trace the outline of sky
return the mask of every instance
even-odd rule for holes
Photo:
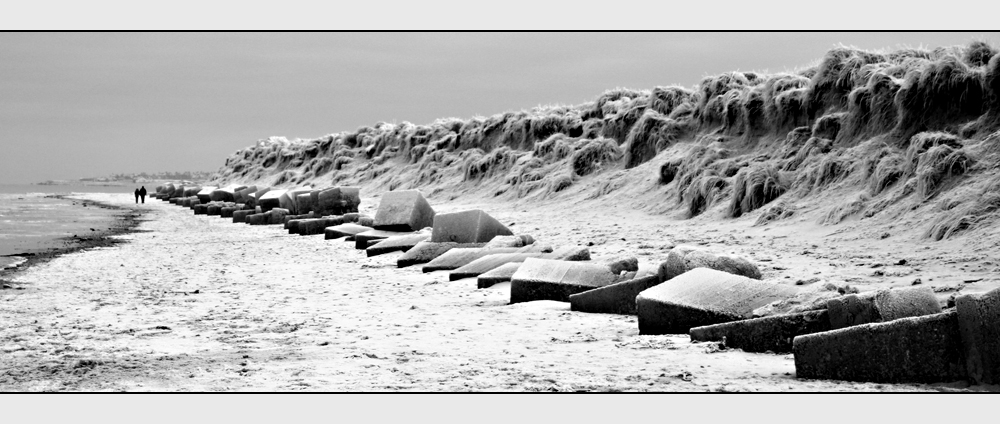
[[[580,104],[615,86],[642,89],[674,84],[692,87],[703,77],[736,70],[780,72],[817,63],[830,48],[843,44],[867,49],[965,44],[976,38],[1000,47],[1000,33],[892,33],[697,33],[0,33],[0,184],[106,176],[117,173],[218,170],[228,155],[268,137],[312,138],[386,121],[425,124],[442,117],[466,118],[551,104]]]

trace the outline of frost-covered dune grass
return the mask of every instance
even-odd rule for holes
[[[707,78],[693,88],[671,86],[640,90],[618,88],[601,94],[591,102],[573,106],[550,106],[469,119],[443,118],[426,125],[384,123],[306,140],[272,137],[232,154],[214,177],[217,185],[239,182],[279,186],[352,184],[376,191],[417,188],[433,197],[487,196],[511,201],[610,202],[651,212],[708,220],[745,219],[748,225],[764,225],[799,215],[829,226],[848,221],[896,222],[905,215],[923,237],[938,240],[991,230],[1000,202],[1000,58],[997,49],[980,41],[964,46],[872,52],[842,46],[829,51],[816,66],[787,73],[732,72]]]

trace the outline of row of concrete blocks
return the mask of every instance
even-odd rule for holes
[[[246,205],[250,208],[260,207],[264,213],[274,208],[284,208],[295,214],[303,214],[314,213],[321,216],[357,212],[357,208],[360,203],[360,189],[356,187],[333,187],[321,189],[302,188],[294,189],[272,189],[268,187],[248,186],[235,184],[220,188],[216,187],[188,187],[169,184],[157,187],[157,192],[151,196],[176,203],[173,199],[191,198],[196,197],[203,204],[211,202],[227,202]]]

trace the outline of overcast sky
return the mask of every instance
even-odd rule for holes
[[[229,154],[269,136],[310,138],[385,121],[423,123],[450,116],[465,118],[546,104],[575,104],[591,100],[606,89],[617,87],[644,88],[674,84],[692,87],[701,77],[734,70],[780,71],[812,64],[838,43],[870,48],[964,44],[973,39],[984,39],[1000,47],[1000,35],[993,33],[396,33],[0,33],[0,184],[100,176],[126,172],[217,170]]]

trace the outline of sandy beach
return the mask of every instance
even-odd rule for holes
[[[571,312],[567,302],[540,301],[509,305],[509,283],[477,290],[475,279],[448,281],[447,272],[422,273],[418,267],[395,268],[396,253],[369,258],[348,242],[290,235],[279,226],[247,226],[154,200],[144,206],[147,211],[136,233],[118,236],[128,243],[67,254],[10,277],[12,288],[0,291],[0,355],[0,391],[726,391],[981,391],[998,389],[961,382],[936,384],[878,384],[796,379],[792,354],[757,354],[719,348],[718,343],[691,343],[687,335],[639,336],[635,316]],[[964,285],[958,272],[985,266],[968,252],[952,251],[949,261],[931,261],[952,248],[944,244],[913,250],[906,258],[910,269],[873,278],[871,264],[895,261],[903,241],[851,238],[854,227],[841,228],[836,250],[814,244],[817,235],[804,224],[760,228],[734,222],[709,226],[621,209],[596,220],[590,207],[549,204],[528,209],[516,203],[483,202],[449,203],[430,198],[438,212],[481,207],[520,234],[533,234],[540,242],[555,245],[589,245],[595,261],[627,254],[638,256],[641,264],[658,264],[675,244],[690,244],[749,258],[763,270],[765,279],[795,284],[798,279],[859,284],[865,289],[909,284],[916,275],[937,288],[943,304],[954,291],[950,285],[963,285],[962,292],[981,292],[998,285],[991,278]],[[80,194],[77,198],[128,206],[118,194]],[[364,196],[360,212],[373,213],[379,198]]]

